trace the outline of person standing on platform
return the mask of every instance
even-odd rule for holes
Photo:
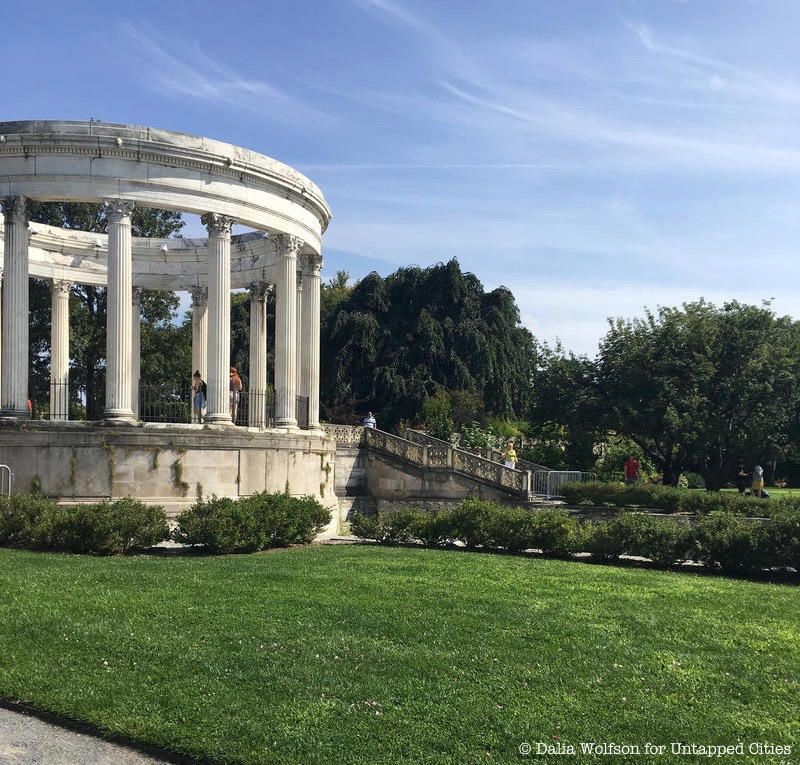
[[[202,378],[199,370],[196,370],[192,378],[193,406],[195,420],[198,424],[203,422],[203,413],[206,407],[207,387],[206,383]]]
[[[363,427],[377,429],[377,423],[375,418],[372,412],[370,411],[367,416],[362,422]]]
[[[230,367],[230,392],[229,397],[231,418],[233,423],[236,424],[241,392],[243,388],[243,382],[239,375],[236,367]]]

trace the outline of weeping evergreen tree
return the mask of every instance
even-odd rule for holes
[[[340,422],[371,409],[379,414],[382,427],[393,427],[401,420],[415,420],[425,400],[443,391],[467,391],[482,400],[485,413],[510,418],[520,417],[527,411],[534,361],[534,338],[520,323],[520,315],[511,292],[503,286],[487,293],[475,275],[463,272],[455,258],[448,262],[424,269],[417,267],[402,268],[385,278],[371,272],[334,306],[324,323],[322,350],[322,397],[327,416]]]

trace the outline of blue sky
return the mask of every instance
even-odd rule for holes
[[[489,288],[503,283],[515,292],[524,322],[539,338],[593,355],[609,316],[640,316],[644,306],[671,305],[704,296],[717,302],[733,298],[753,302],[773,298],[776,311],[800,317],[800,62],[797,43],[800,0],[324,0],[240,2],[9,3],[2,14],[5,69],[1,119],[88,119],[143,124],[213,137],[258,150],[297,167],[320,185],[335,214],[326,238],[326,276],[344,268],[357,278],[374,269],[385,275],[403,264],[429,265],[455,256]],[[197,220],[190,220],[187,235],[202,233]]]

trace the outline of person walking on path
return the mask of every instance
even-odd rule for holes
[[[739,463],[738,471],[735,478],[735,484],[739,494],[743,495],[746,492],[748,475],[745,469],[743,463]]]
[[[760,465],[756,465],[753,472],[752,481],[752,495],[758,497],[762,497],[764,492],[764,473],[763,469]]]
[[[373,429],[377,428],[377,423],[375,418],[372,412],[370,411],[367,416],[362,422],[363,427],[368,428],[373,428]]]
[[[640,473],[640,464],[638,459],[634,455],[630,455],[624,465],[624,469],[625,483],[631,485],[636,483],[639,481]]]
[[[514,469],[516,464],[517,459],[517,455],[512,441],[509,441],[504,452],[504,466]]]
[[[243,382],[239,375],[236,367],[230,367],[230,390],[229,397],[231,418],[233,423],[236,424],[241,392],[243,388]]]
[[[207,387],[206,383],[202,378],[199,370],[196,370],[192,379],[193,403],[194,420],[198,423],[203,423],[203,412],[206,407]]]

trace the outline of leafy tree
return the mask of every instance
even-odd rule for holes
[[[731,478],[738,460],[765,461],[779,455],[786,447],[798,407],[800,364],[800,329],[787,317],[777,317],[766,303],[760,307],[731,302],[719,308],[702,300],[676,308],[660,308],[657,313],[647,312],[644,319],[614,320],[601,345],[598,361],[599,385],[608,406],[610,426],[636,443],[663,474],[663,483],[675,485],[682,470],[692,468],[702,475],[708,488],[718,488]]]
[[[74,285],[70,295],[70,375],[72,383],[84,392],[88,419],[102,418],[104,392],[106,333],[106,289],[90,285]],[[142,306],[142,382],[163,380],[165,376],[173,374],[181,354],[178,350],[186,347],[187,333],[170,331],[174,336],[168,339],[153,330],[160,324],[163,330],[174,319],[178,301],[173,293],[145,293]],[[31,355],[31,394],[38,403],[49,398],[51,304],[49,283],[32,278],[30,343]],[[29,206],[30,221],[63,228],[105,233],[107,229],[106,211],[102,205],[87,203],[30,201]],[[142,237],[167,237],[176,235],[184,225],[181,213],[136,206],[132,216],[132,235]],[[161,365],[156,367],[157,359],[161,359]],[[188,331],[189,346],[192,337]]]
[[[521,324],[512,293],[503,286],[487,293],[475,275],[463,273],[455,259],[426,269],[416,267],[402,268],[385,278],[371,272],[334,306],[325,324],[322,346],[322,400],[328,414],[340,419],[369,409],[379,414],[382,426],[391,427],[403,420],[416,420],[424,402],[441,391],[464,391],[484,402],[487,412],[510,418],[523,414],[527,407],[532,371],[534,340]]]

